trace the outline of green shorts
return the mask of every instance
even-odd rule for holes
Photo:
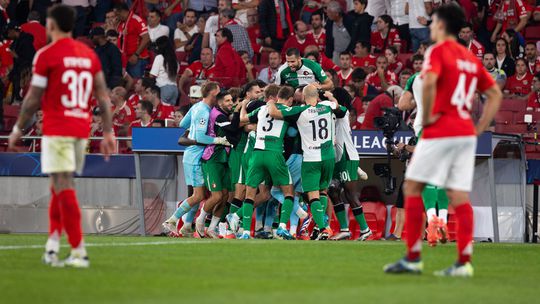
[[[334,159],[330,159],[319,162],[303,162],[301,170],[302,181],[302,185],[304,192],[309,192],[322,190],[326,190],[328,187],[332,178],[334,169],[335,163]]]
[[[238,183],[241,184],[246,184],[246,180],[247,172],[249,172],[249,168],[251,157],[254,149],[247,146],[243,154],[241,164],[241,168]]]
[[[235,184],[239,183],[242,167],[243,153],[243,149],[239,150],[240,149],[231,149],[228,163],[230,172],[231,180],[231,185],[234,190]]]
[[[354,181],[358,180],[358,171],[357,171],[359,164],[359,160],[350,160],[346,154],[344,154],[339,162],[335,163],[335,167],[333,173],[333,179],[337,180],[342,183]]]
[[[291,185],[292,181],[289,171],[282,153],[273,151],[255,150],[251,156],[246,185],[250,187],[256,188],[263,182],[268,185],[268,179],[271,180],[272,185],[276,186]]]
[[[227,190],[232,191],[230,179],[230,171],[227,163],[214,162],[210,161],[202,161],[202,167],[205,179],[205,184],[209,191],[213,192],[218,191]]]

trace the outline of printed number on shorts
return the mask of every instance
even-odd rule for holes
[[[466,90],[467,76],[465,73],[461,73],[459,76],[458,82],[451,99],[451,103],[457,107],[459,115],[463,119],[468,119],[470,116],[469,112],[472,107],[472,102],[476,89],[478,80],[477,77],[472,77],[469,84],[468,90]]]
[[[342,171],[341,173],[340,171],[340,176],[342,181],[350,181],[350,177],[348,172],[346,171]]]
[[[272,130],[274,123],[274,118],[269,116],[271,115],[270,114],[266,114],[266,119],[267,117],[266,124],[266,125],[262,127],[262,130],[266,132],[270,132],[268,131]]]
[[[323,140],[328,138],[329,132],[328,127],[328,123],[327,119],[323,118],[319,120],[317,124],[315,120],[310,120],[309,123],[310,123],[312,127],[313,141],[317,141],[317,134],[319,139]],[[318,128],[317,130],[317,126],[318,124]]]
[[[92,91],[93,82],[93,78],[91,73],[87,71],[83,71],[78,73],[74,70],[66,70],[62,75],[61,80],[62,84],[67,84],[68,86],[69,94],[65,94],[61,96],[61,101],[63,106],[67,108],[75,108],[88,109],[88,104],[89,98]]]

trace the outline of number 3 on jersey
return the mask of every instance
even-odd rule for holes
[[[76,108],[87,109],[89,100],[93,85],[93,78],[91,73],[87,71],[83,71],[79,73],[74,70],[66,70],[62,75],[61,80],[62,84],[66,84],[70,94],[65,94],[61,96],[61,102],[64,107],[69,108]]]
[[[472,102],[476,89],[478,81],[477,77],[473,77],[470,82],[467,92],[466,89],[467,76],[464,72],[459,75],[458,83],[452,96],[451,103],[457,107],[458,113],[462,119],[466,119],[470,118],[469,112],[472,107]]]

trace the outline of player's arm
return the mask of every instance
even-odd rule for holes
[[[189,80],[192,77],[193,73],[188,67],[182,74],[178,82],[178,88],[180,92],[181,93],[185,95],[184,89],[183,89],[185,85]]]
[[[414,81],[417,76],[418,75],[413,75],[413,76],[409,78],[404,89],[404,92],[400,98],[398,102],[398,109],[401,111],[407,111],[412,110],[416,107],[416,103],[414,99],[414,94],[413,96],[412,88]]]
[[[275,100],[271,99],[267,101],[267,104],[268,112],[270,116],[276,119],[280,119],[283,120],[284,118],[282,111],[278,109],[276,105]]]
[[[241,103],[239,120],[239,126],[243,127],[249,124],[249,119],[247,111],[247,105],[249,102],[249,100],[245,99]]]
[[[230,145],[227,140],[223,137],[213,137],[206,134],[207,133],[209,116],[209,112],[200,111],[198,116],[194,117],[196,120],[195,126],[195,130],[192,130],[193,134],[193,139],[199,144],[203,144],[207,145],[214,144],[226,145]]]
[[[327,91],[330,91],[334,89],[334,85],[332,81],[328,76],[320,85],[320,89]]]
[[[502,98],[502,94],[500,89],[496,84],[493,85],[485,91],[483,93],[487,98],[484,104],[482,115],[479,120],[476,126],[476,134],[480,135],[488,128],[495,116],[501,104]]]
[[[326,74],[322,68],[318,63],[307,61],[306,63],[308,67],[310,67],[313,71],[315,77],[319,83],[315,83],[315,86],[319,89],[325,90],[326,91],[330,91],[334,89],[334,85],[332,81]]]
[[[431,113],[432,113],[436,91],[436,86],[438,75],[432,72],[429,72],[424,75],[423,89],[423,98],[422,102],[423,108],[422,119],[423,126],[425,127],[435,122],[438,117],[432,117]]]
[[[184,146],[188,146],[197,145],[197,142],[191,139],[189,139],[189,129],[188,129],[179,137],[178,142],[178,144]]]
[[[110,105],[111,103],[105,79],[103,72],[100,71],[94,75],[94,96],[98,101],[100,107],[102,120],[103,132],[104,139],[102,141],[100,145],[100,151],[104,156],[107,161],[110,155],[115,151],[115,143],[114,134],[112,128],[112,115],[110,111]]]
[[[23,135],[23,129],[28,126],[34,114],[39,108],[41,99],[43,95],[45,89],[34,85],[31,85],[29,90],[26,96],[24,97],[22,106],[17,121],[14,126],[8,140],[8,150],[13,150],[17,142]]]

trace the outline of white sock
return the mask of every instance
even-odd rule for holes
[[[224,236],[226,236],[227,232],[227,227],[226,223],[222,223],[220,222],[218,226],[219,234],[219,235]]]
[[[215,231],[220,221],[220,217],[214,216],[213,216],[211,220],[211,222],[208,228],[211,231]]]
[[[286,224],[284,223],[280,223],[279,226],[280,228],[285,229],[286,229]]]
[[[301,208],[298,208],[296,212],[296,214],[301,220],[305,219],[308,215],[308,213]]]
[[[445,224],[447,223],[448,211],[447,209],[440,209],[439,212],[439,219],[442,219]]]
[[[426,211],[426,213],[428,222],[431,221],[431,220],[433,216],[437,217],[436,210],[435,208],[431,208]]]
[[[196,222],[200,224],[200,223],[204,223],[205,221],[205,219],[208,213],[204,211],[205,210],[201,208],[200,213],[196,220]]]
[[[50,234],[48,239],[46,243],[46,252],[54,251],[55,253],[59,253],[60,247],[60,237],[59,233],[55,231],[53,234]]]
[[[289,231],[291,235],[295,235],[297,231],[298,226],[296,225],[291,225]]]
[[[257,221],[256,219],[255,228],[254,226],[255,231],[257,231],[261,229],[262,227],[263,229],[263,226],[262,221]]]
[[[81,242],[77,248],[72,248],[71,253],[71,255],[76,256],[82,258],[87,256],[87,254],[86,250],[84,246],[84,241],[81,241]]]

